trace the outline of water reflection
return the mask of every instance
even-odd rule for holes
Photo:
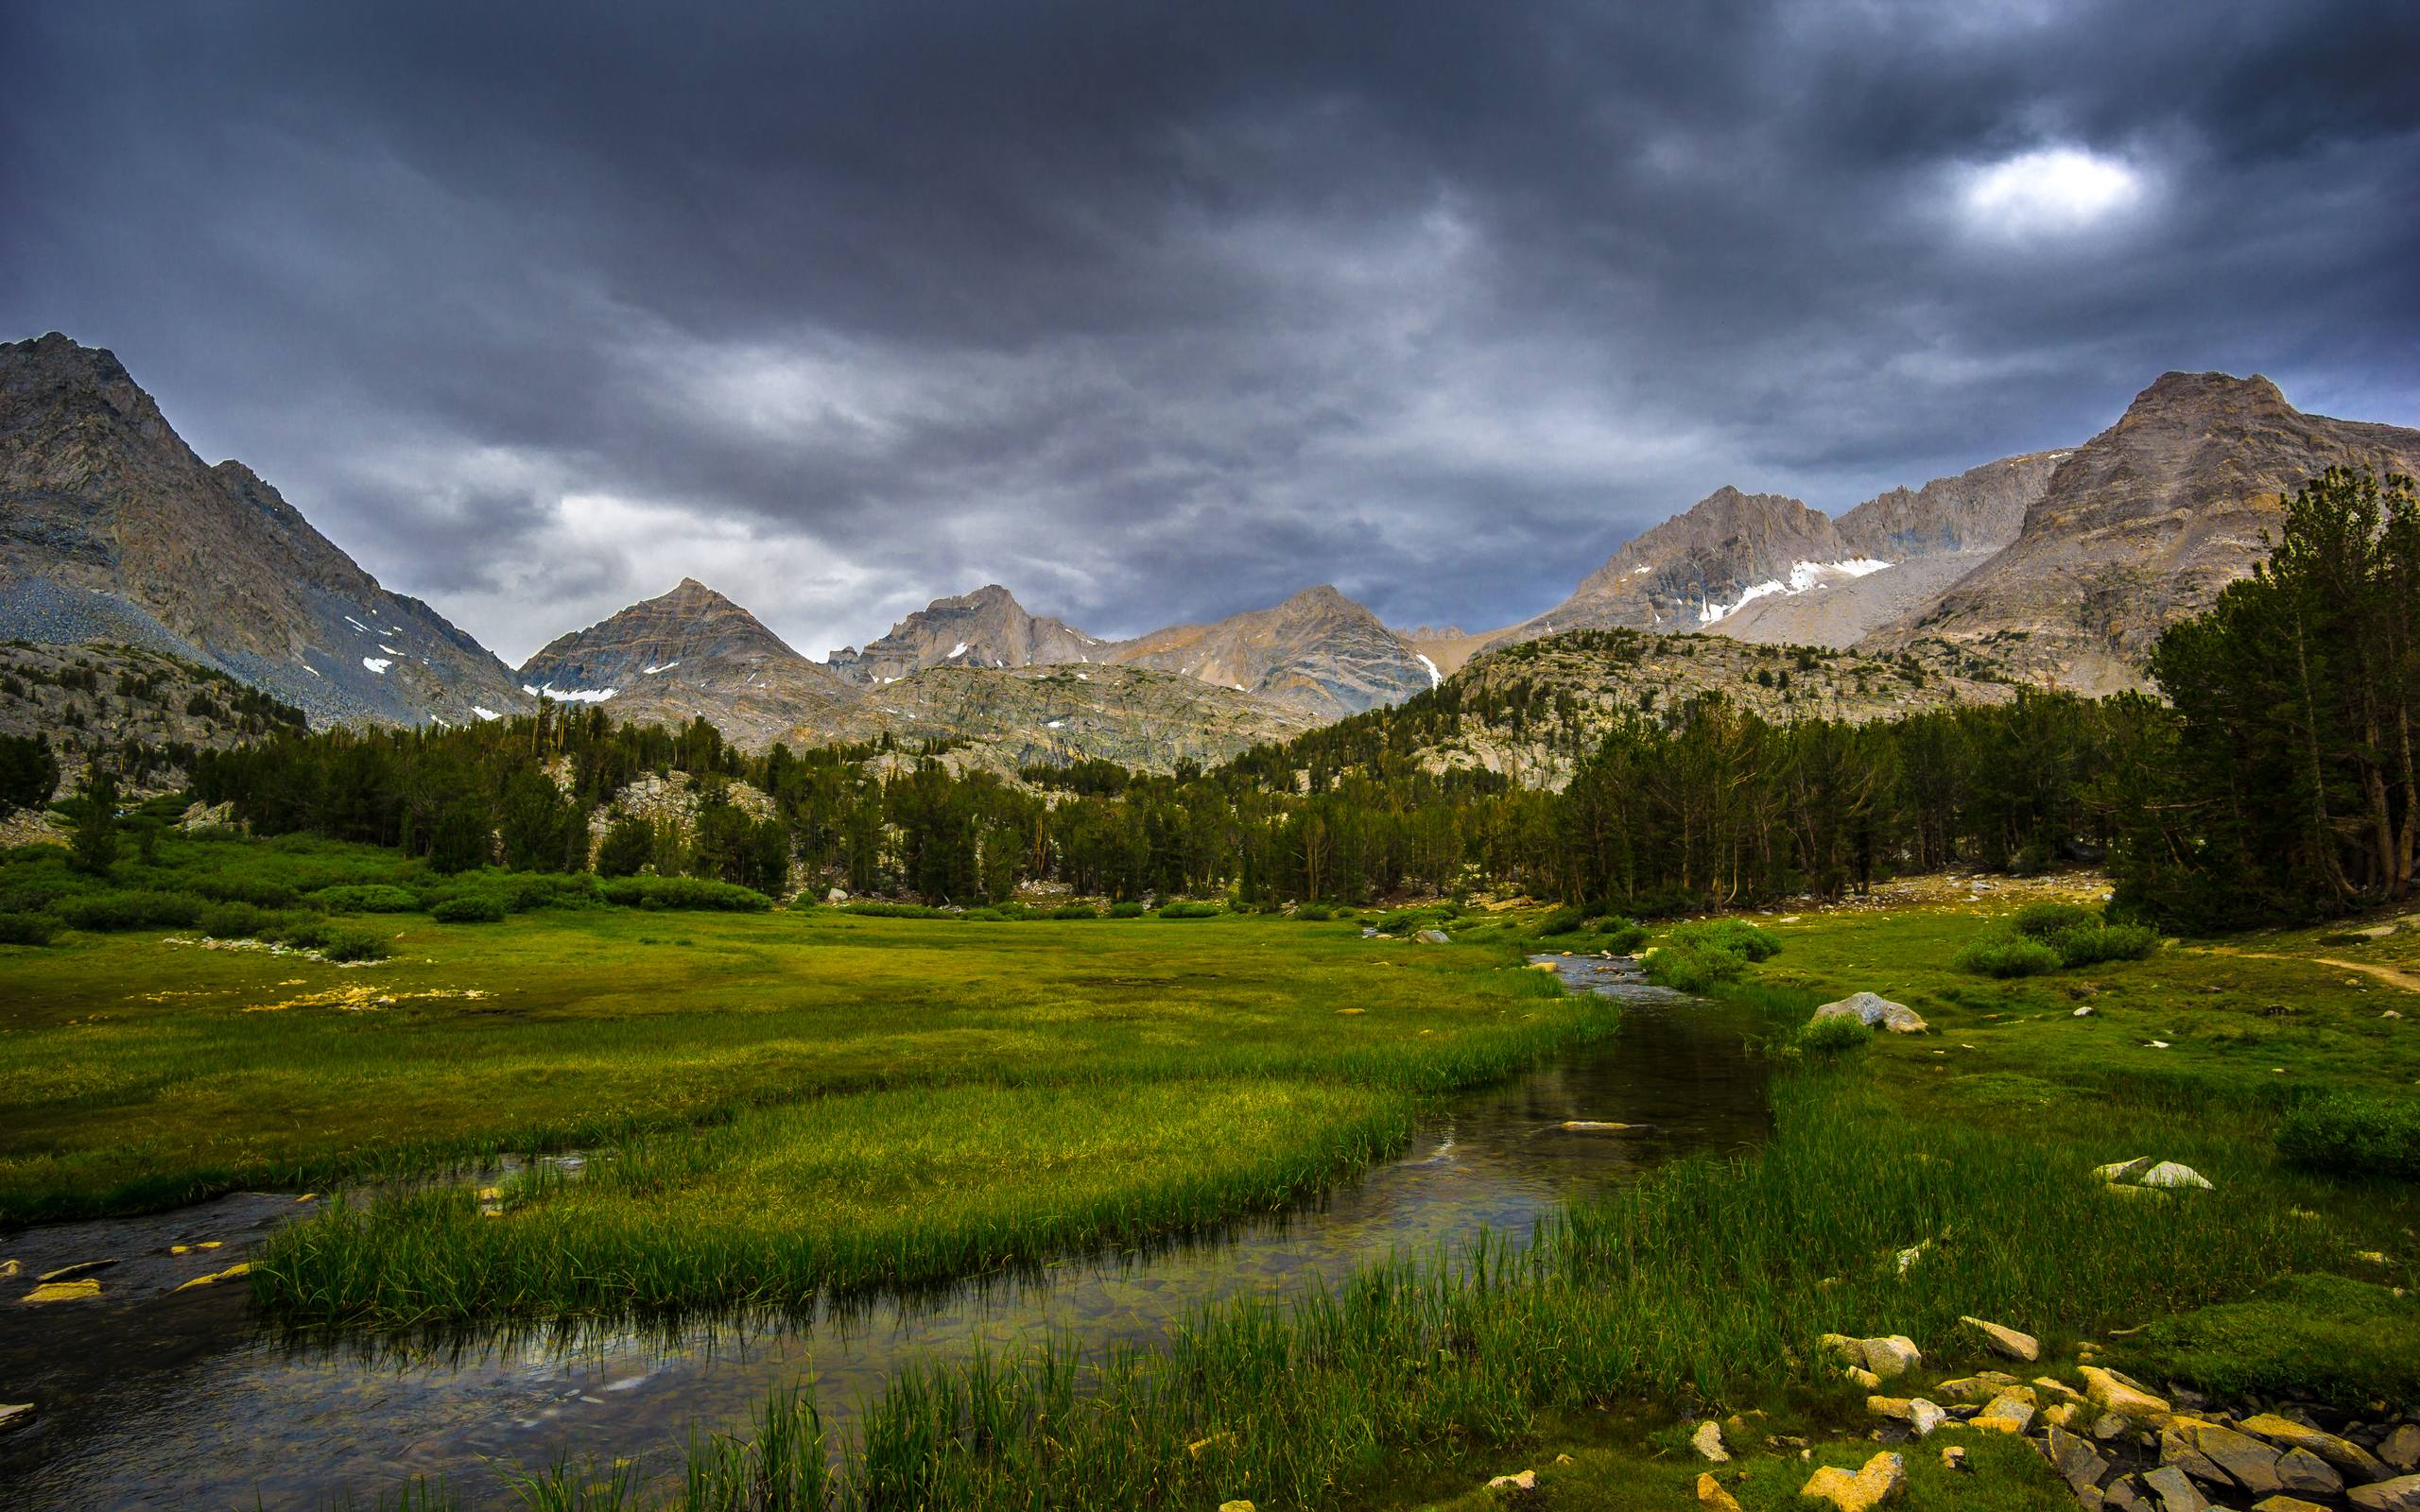
[[[1559,1203],[1687,1151],[1736,1149],[1761,1138],[1767,1120],[1762,1073],[1727,1011],[1658,994],[1621,965],[1573,956],[1553,962],[1570,983],[1625,1000],[1623,1023],[1613,1040],[1497,1087],[1461,1096],[1422,1123],[1404,1153],[1294,1211],[1167,1244],[1076,1259],[918,1293],[822,1303],[802,1315],[591,1322],[401,1336],[261,1332],[246,1319],[240,1289],[222,1286],[27,1318],[19,1308],[0,1313],[0,1399],[43,1402],[36,1424],[0,1439],[0,1484],[11,1507],[320,1506],[345,1493],[365,1500],[409,1474],[447,1475],[474,1504],[510,1504],[497,1470],[544,1465],[559,1454],[636,1455],[670,1471],[691,1429],[742,1425],[770,1388],[807,1380],[828,1420],[844,1428],[904,1361],[1003,1351],[1063,1332],[1098,1346],[1154,1342],[1197,1307],[1229,1297],[1293,1295],[1390,1251],[1444,1253],[1486,1228],[1520,1241]],[[7,1253],[159,1249],[172,1233],[218,1233],[229,1244],[289,1214],[292,1199],[251,1194],[162,1217],[30,1231],[9,1242]]]

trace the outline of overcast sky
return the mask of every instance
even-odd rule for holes
[[[0,338],[57,330],[115,352],[205,458],[242,457],[387,584],[425,597],[508,659],[692,575],[733,594],[810,655],[870,638],[927,599],[992,580],[1099,635],[1222,615],[1330,580],[1397,624],[1503,625],[1549,607],[1624,539],[1727,482],[1841,509],[1886,487],[2089,437],[2167,368],[2266,371],[2307,410],[2420,424],[2420,7],[2404,4],[1754,4],[1088,3],[677,5],[0,4]]]

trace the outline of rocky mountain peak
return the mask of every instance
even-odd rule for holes
[[[894,625],[890,632],[860,649],[844,647],[830,653],[829,665],[844,679],[863,685],[893,681],[925,668],[948,665],[1006,669],[1102,659],[1094,654],[1106,644],[1058,620],[1031,615],[1004,586],[988,583],[971,593],[938,599]]]

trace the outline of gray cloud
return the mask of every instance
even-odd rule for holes
[[[869,638],[926,599],[991,578],[1100,634],[1221,614],[1330,579],[1396,621],[1500,625],[1549,604],[1624,538],[1725,482],[1795,492],[1826,508],[2010,452],[2081,440],[2169,367],[2266,370],[2307,408],[2411,423],[2420,405],[2420,107],[2407,82],[2420,19],[2395,5],[2212,4],[2186,26],[2153,10],[2063,4],[1132,6],[1096,3],[732,8],[247,5],[10,9],[0,324],[10,336],[54,328],[115,349],[206,456],[241,455],[389,584],[427,597],[509,658],[690,574],[727,589],[807,651]]]

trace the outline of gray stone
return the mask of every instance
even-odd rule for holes
[[[2408,1474],[2394,1479],[2353,1487],[2346,1494],[2348,1500],[2363,1512],[2420,1512],[2420,1474]]]
[[[2333,1497],[2342,1493],[2344,1487],[2342,1476],[2328,1463],[2308,1450],[2296,1448],[2288,1451],[2276,1461],[2275,1471],[2282,1490],[2292,1494]]]
[[[2208,1503],[2187,1477],[2184,1471],[2173,1466],[2164,1466],[2143,1475],[2144,1486],[2155,1497],[2163,1512],[2206,1512]]]
[[[2033,1336],[2001,1325],[1972,1316],[1962,1316],[1960,1322],[1977,1332],[1992,1349],[2005,1357],[2029,1363],[2039,1361],[2039,1343]]]
[[[2103,1504],[2119,1512],[2147,1512],[2148,1505],[2137,1486],[2134,1477],[2130,1475],[2120,1477],[2102,1489]]]
[[[1720,1463],[1728,1462],[1732,1457],[1724,1445],[1720,1425],[1711,1418],[1702,1422],[1692,1435],[1690,1440],[1691,1447],[1701,1457],[1710,1462]]]
[[[1843,1000],[1824,1005],[1815,1010],[1813,1020],[1841,1017],[1854,1018],[1868,1027],[1882,1027],[1893,1033],[1923,1033],[1927,1029],[1925,1021],[1906,1005],[1881,997],[1870,991],[1859,991]]]
[[[2199,1451],[2188,1437],[2176,1430],[2163,1430],[2157,1439],[2159,1462],[2163,1469],[2173,1469],[2205,1485],[2224,1488],[2231,1487],[2236,1484],[2230,1475]]]
[[[2394,1469],[2410,1472],[2420,1469],[2420,1426],[2407,1423],[2397,1426],[2381,1440],[2377,1449],[2377,1457]]]
[[[1449,936],[1443,930],[1431,928],[1418,931],[1414,937],[1418,942],[1426,944],[1442,944],[1449,942]]]
[[[2214,1190],[2213,1183],[2189,1167],[2171,1161],[2163,1161],[2153,1166],[2139,1177],[2139,1184],[2148,1188]]]
[[[2388,1468],[2379,1457],[2344,1438],[2276,1414],[2263,1413],[2245,1419],[2237,1426],[2243,1432],[2268,1440],[2283,1448],[2305,1450],[2330,1464],[2352,1483],[2366,1483],[2387,1479]]]
[[[2090,1443],[2075,1435],[2058,1428],[2050,1428],[2045,1435],[2045,1449],[2052,1466],[2080,1496],[2087,1489],[2094,1488],[2110,1467],[2108,1461],[2095,1451]]]
[[[2289,1488],[2277,1472],[2277,1450],[2245,1435],[2219,1425],[2207,1423],[2180,1424],[2174,1433],[2254,1496],[2263,1496]]]

